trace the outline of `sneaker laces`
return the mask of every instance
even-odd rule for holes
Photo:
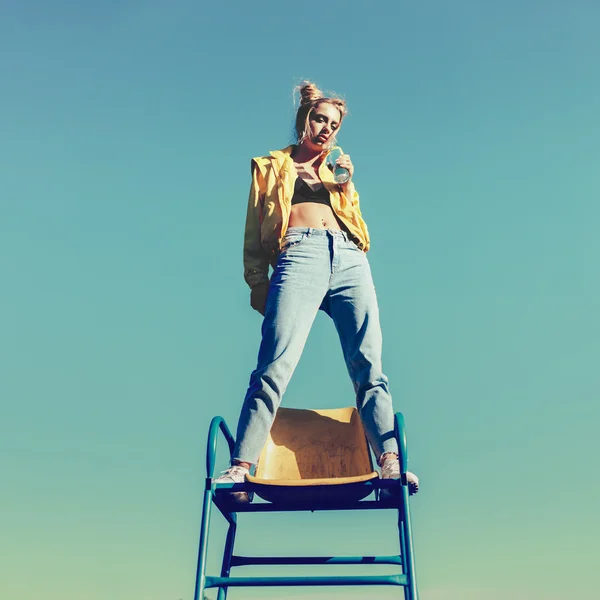
[[[224,480],[225,479],[231,479],[234,483],[237,480],[235,479],[243,481],[246,475],[249,471],[247,468],[240,465],[234,465],[221,472],[221,476],[216,479]]]

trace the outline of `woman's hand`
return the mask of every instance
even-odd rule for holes
[[[258,284],[251,288],[251,292],[250,303],[252,308],[257,311],[264,316],[265,314],[266,302],[268,293],[269,285],[269,281],[262,283]]]
[[[350,179],[344,185],[346,185],[352,178],[354,171],[354,167],[350,158],[350,154],[342,154],[336,161],[336,165],[340,167],[348,170],[350,175]]]

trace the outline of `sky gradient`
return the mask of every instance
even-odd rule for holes
[[[369,254],[382,314],[384,363],[396,405],[407,421],[411,469],[420,475],[422,490],[412,503],[420,600],[594,600],[600,533],[599,427],[600,258],[600,79],[600,5],[597,1],[458,2],[234,3],[153,0],[100,2],[0,0],[0,280],[0,469],[0,597],[23,600],[192,600],[207,429],[212,416],[222,414],[233,429],[259,344],[260,316],[251,309],[240,256],[252,157],[289,144],[293,122],[292,87],[305,77],[346,97],[350,111],[338,138],[356,166],[355,180],[373,243]],[[248,515],[240,520],[240,554],[383,554],[395,552],[392,515]],[[334,328],[325,315],[319,315],[284,401],[289,407],[338,407],[355,402]],[[230,600],[253,598],[359,599],[366,590],[267,590],[231,590]],[[216,516],[211,536],[211,571],[216,570],[225,528]],[[373,599],[398,598],[398,589],[368,591]]]

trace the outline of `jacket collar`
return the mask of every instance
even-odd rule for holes
[[[276,159],[276,161],[280,164],[287,160],[291,160],[291,154],[295,146],[290,144],[289,146],[281,150],[270,151],[269,154]]]

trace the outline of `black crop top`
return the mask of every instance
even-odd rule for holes
[[[291,202],[292,205],[307,202],[320,203],[318,204],[330,205],[330,195],[324,184],[316,190],[313,190],[301,177],[297,177],[294,188],[294,193]]]

